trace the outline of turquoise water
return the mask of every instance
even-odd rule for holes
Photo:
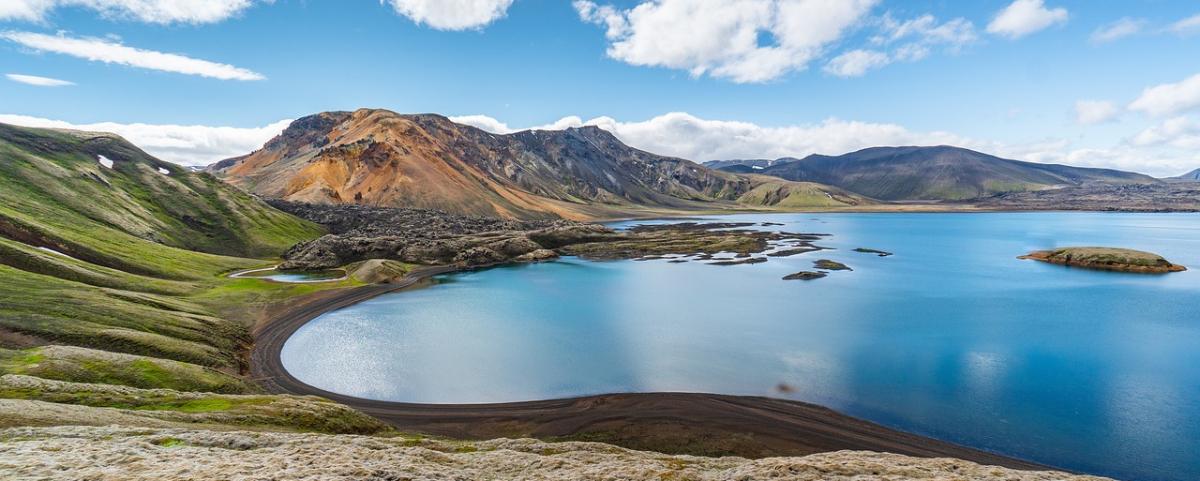
[[[718,266],[660,261],[587,262],[579,259],[442,276],[434,287],[389,295],[322,316],[299,330],[283,349],[283,363],[299,380],[340,393],[384,400],[442,403],[502,402],[614,392],[686,391],[779,396],[816,403],[897,428],[1065,468],[1135,480],[1200,479],[1200,214],[998,213],[994,214],[812,214],[712,217],[720,220],[787,223],[771,229],[832,234],[817,244],[837,249],[782,258],[756,265]],[[1087,271],[1015,259],[1027,251],[1065,245],[1110,245],[1154,251],[1193,270],[1160,276]],[[783,275],[812,268],[812,261],[824,258],[844,262],[855,270],[812,281],[782,281]],[[857,246],[895,252],[890,258],[850,251]]]

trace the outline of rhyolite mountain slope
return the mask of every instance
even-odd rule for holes
[[[1063,165],[1026,162],[1006,159],[953,146],[911,147],[874,147],[838,156],[812,155],[799,160],[775,164],[755,172],[789,180],[813,182],[839,187],[858,194],[882,200],[961,200],[977,198],[999,193],[1038,190],[1095,183],[1114,184],[1152,184],[1160,182],[1146,175],[1106,169],[1082,168]]]
[[[1200,169],[1197,169],[1182,175],[1164,179],[1162,180],[1169,182],[1200,182]]]
[[[352,112],[325,112],[301,118],[258,151],[211,165],[209,171],[249,191],[265,197],[314,203],[358,203],[378,206],[432,208],[460,214],[516,218],[556,218],[583,219],[614,216],[643,209],[674,210],[731,208],[762,201],[817,205],[866,205],[870,200],[829,187],[801,184],[782,186],[777,179],[732,174],[713,170],[683,159],[660,156],[629,147],[608,132],[595,127],[524,131],[500,136],[432,114],[404,115],[384,110],[362,109]],[[742,196],[765,184],[773,184],[775,195]],[[749,204],[768,207],[776,204]]]

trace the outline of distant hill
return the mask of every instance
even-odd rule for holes
[[[789,180],[813,182],[839,187],[858,194],[883,200],[966,200],[1000,193],[1027,191],[1092,183],[1121,184],[1152,184],[1160,182],[1145,175],[1114,170],[1085,168],[1010,160],[957,147],[938,146],[934,147],[876,147],[838,156],[812,155],[800,160],[778,163],[755,172]],[[745,168],[732,166],[736,170]]]
[[[1200,168],[1192,171],[1185,174],[1179,176],[1161,179],[1168,182],[1200,182]]]
[[[379,206],[434,208],[460,214],[517,218],[555,218],[585,219],[616,216],[644,209],[675,210],[728,208],[743,205],[860,205],[871,201],[832,187],[796,184],[784,189],[788,197],[745,195],[766,184],[778,185],[778,179],[740,175],[714,170],[683,159],[657,155],[629,147],[608,132],[593,126],[552,131],[532,130],[500,136],[432,114],[404,115],[384,110],[362,109],[352,112],[326,112],[300,118],[258,151],[214,164],[208,170],[242,188],[265,197],[316,203],[358,203]]]
[[[751,172],[774,166],[780,164],[800,160],[792,157],[785,157],[777,159],[753,159],[731,160],[713,160],[704,162],[702,165],[714,169],[718,169],[733,172],[741,172],[739,171]]]

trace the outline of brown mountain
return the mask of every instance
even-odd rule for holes
[[[315,203],[358,203],[371,205],[434,208],[462,214],[520,218],[559,217],[577,219],[608,217],[648,210],[720,209],[749,206],[828,207],[868,204],[872,201],[836,188],[805,182],[790,182],[770,177],[720,172],[683,159],[661,156],[629,147],[609,133],[594,126],[553,131],[532,130],[500,136],[432,114],[404,115],[384,110],[361,109],[353,112],[327,112],[301,118],[257,152],[213,164],[208,170],[243,188],[264,197]]]

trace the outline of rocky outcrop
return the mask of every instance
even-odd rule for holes
[[[1129,249],[1097,247],[1070,247],[1057,249],[1033,252],[1018,258],[1088,269],[1123,272],[1156,274],[1185,271],[1186,267],[1174,264],[1156,254]]]
[[[722,480],[783,479],[802,481],[938,480],[997,481],[1101,481],[1105,478],[1048,471],[1021,471],[945,458],[918,458],[870,452],[843,451],[803,456],[752,460],[735,457],[711,458],[669,455],[624,449],[605,444],[576,442],[549,443],[528,439],[502,439],[474,442],[444,441],[402,436],[385,438],[364,436],[250,432],[224,432],[161,428],[106,427],[14,428],[0,431],[0,477],[9,479],[73,480],[86,479],[117,481],[140,479],[240,479],[245,478],[345,480],[451,480],[474,479],[602,480],[661,480],[665,479]]]
[[[783,248],[796,252],[807,252],[821,249],[811,244],[822,235],[755,230],[756,223],[704,223],[690,222],[637,226],[620,232],[601,225],[567,221],[520,221],[463,216],[425,209],[384,208],[359,206],[322,206],[276,202],[278,208],[326,226],[334,233],[295,246],[285,253],[280,269],[328,269],[366,260],[385,259],[420,265],[445,265],[469,268],[512,262],[532,262],[552,259],[563,254],[593,259],[626,259],[671,255],[699,255],[701,260],[712,260],[712,255],[724,252],[738,253],[744,260],[728,261],[736,265],[766,262],[766,258],[745,259],[751,254]]]

